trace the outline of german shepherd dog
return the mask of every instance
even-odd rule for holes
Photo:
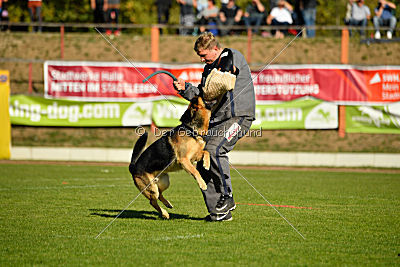
[[[169,201],[165,199],[162,193],[169,187],[169,179],[168,172],[171,172],[183,169],[192,175],[202,190],[206,190],[207,187],[199,172],[193,164],[203,159],[203,164],[204,168],[209,169],[210,165],[210,156],[208,152],[204,150],[205,144],[203,136],[207,134],[211,112],[206,106],[201,97],[195,97],[190,103],[187,109],[180,119],[182,124],[168,132],[161,137],[144,150],[146,143],[148,134],[146,133],[141,136],[136,143],[133,150],[129,170],[136,186],[142,192],[144,196],[150,200],[150,204],[156,209],[163,218],[169,219],[169,213],[159,206],[157,200],[158,198],[168,209],[173,207]]]

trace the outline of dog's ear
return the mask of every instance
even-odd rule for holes
[[[194,111],[190,104],[189,106],[182,116],[181,115],[180,121],[183,123],[188,123],[192,121],[194,113]]]

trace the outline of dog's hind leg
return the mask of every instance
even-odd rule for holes
[[[153,175],[147,174],[145,180],[141,177],[135,177],[135,183],[140,191],[141,191],[149,184],[145,184],[144,180],[151,181],[152,181],[150,185],[143,191],[143,195],[148,199],[150,200],[150,204],[159,212],[160,216],[161,216],[166,219],[169,219],[169,215],[167,211],[163,209],[159,206],[157,201],[160,195],[157,184],[153,180]]]
[[[168,208],[172,209],[173,207],[173,205],[166,199],[164,197],[161,192],[159,195],[159,200]]]
[[[173,206],[167,199],[166,200],[162,194],[162,192],[166,190],[169,186],[170,182],[169,181],[169,175],[166,173],[162,173],[164,174],[161,174],[157,183],[157,184],[159,191],[159,200],[168,208],[173,208]]]
[[[163,209],[158,205],[157,198],[153,198],[151,199],[150,200],[150,204],[159,212],[162,217],[162,218],[167,219],[169,219],[169,213],[165,210]]]
[[[182,166],[184,170],[191,174],[195,179],[202,190],[207,190],[207,186],[200,174],[190,161],[189,159],[185,158],[181,158],[179,161]]]

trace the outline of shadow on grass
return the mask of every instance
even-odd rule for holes
[[[126,210],[120,215],[119,215],[118,219],[138,219],[155,220],[160,219],[159,215],[156,211],[132,210]],[[96,216],[97,216],[109,218],[114,218],[119,214],[123,211],[122,210],[102,209],[89,209],[92,213],[89,215]],[[193,217],[186,215],[181,214],[169,213],[170,217],[170,219],[182,219],[199,221],[203,220],[203,218]]]

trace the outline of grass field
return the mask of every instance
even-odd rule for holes
[[[208,223],[201,220],[207,213],[200,192],[193,179],[183,172],[171,175],[171,187],[165,194],[175,207],[170,212],[172,220],[161,220],[144,197],[140,196],[99,238],[95,238],[129,203],[138,193],[132,182],[126,167],[61,165],[15,164],[0,164],[0,195],[1,199],[0,224],[1,255],[0,265],[123,265],[190,265],[194,266],[249,265],[400,265],[400,178],[398,173],[368,173],[364,172],[256,170],[238,169],[272,204],[293,207],[276,207],[307,239],[302,239],[255,191],[232,169],[232,178],[237,206],[232,222]]]

